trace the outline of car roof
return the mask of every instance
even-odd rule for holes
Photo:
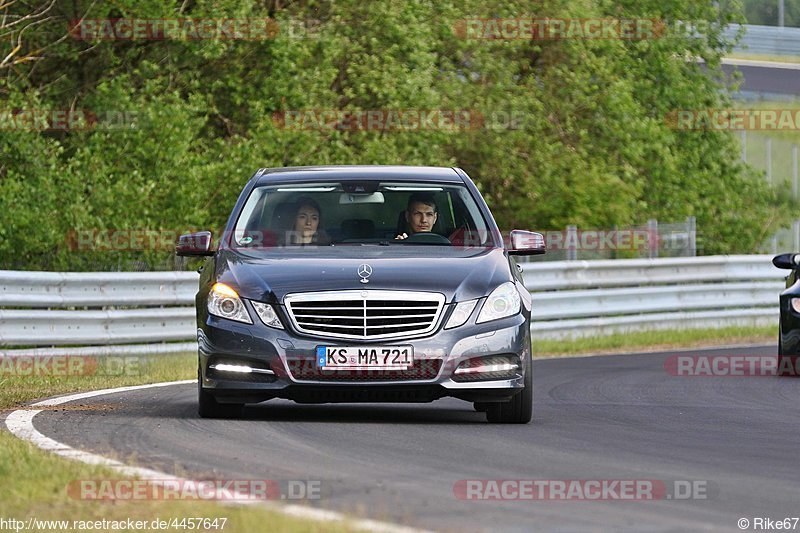
[[[463,180],[454,168],[446,167],[411,166],[359,165],[343,165],[341,166],[316,166],[272,168],[262,168],[256,173],[257,185],[264,185],[276,182],[284,182],[295,181],[300,182],[322,180],[354,181],[375,179],[384,180],[399,180],[447,182],[463,183]]]

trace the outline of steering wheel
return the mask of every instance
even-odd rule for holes
[[[411,244],[435,244],[452,245],[451,241],[445,237],[436,233],[429,232],[413,233],[401,242]]]

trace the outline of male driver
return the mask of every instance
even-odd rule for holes
[[[412,194],[409,198],[405,215],[411,234],[427,232],[431,232],[433,227],[437,220],[438,216],[438,207],[432,194],[416,192]],[[402,233],[395,238],[398,239],[404,239],[408,237],[408,233]]]

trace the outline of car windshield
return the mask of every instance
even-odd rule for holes
[[[325,182],[280,184],[255,187],[239,215],[231,244],[244,247],[257,247],[367,245],[395,245],[488,246],[491,240],[487,223],[474,199],[465,186],[460,184],[392,181]]]

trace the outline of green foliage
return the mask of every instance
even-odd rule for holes
[[[21,32],[8,28],[0,56],[20,59],[14,66],[0,66],[1,109],[82,109],[124,117],[115,126],[66,131],[22,131],[0,128],[0,250],[5,268],[86,269],[131,268],[131,259],[143,259],[153,266],[168,265],[169,251],[76,253],[70,246],[69,232],[97,229],[180,230],[222,227],[244,182],[259,167],[325,164],[420,164],[461,166],[477,181],[502,228],[550,229],[572,224],[595,228],[640,223],[654,216],[665,222],[696,215],[705,253],[753,252],[780,206],[774,194],[738,158],[735,138],[724,132],[671,130],[664,117],[675,109],[704,109],[730,106],[717,70],[727,48],[717,24],[740,20],[735,9],[679,0],[665,4],[652,0],[601,0],[525,2],[314,2],[167,2],[123,0],[112,3],[56,3],[46,19]],[[694,37],[671,31],[657,40],[569,39],[548,41],[467,39],[457,30],[460,19],[547,17],[569,18],[656,18],[669,24],[679,20],[714,21],[710,31]],[[282,30],[273,38],[249,40],[81,40],[65,36],[68,20],[130,18],[278,19]],[[306,110],[466,110],[485,119],[485,126],[466,130],[368,131],[284,129],[272,117],[277,111]],[[701,68],[689,57],[703,57],[710,70]],[[18,3],[8,8],[17,16],[26,14]]]
[[[779,0],[743,0],[744,10],[746,19],[749,24],[762,25],[777,26],[779,17]],[[788,27],[800,27],[800,0],[784,0],[784,24]]]

